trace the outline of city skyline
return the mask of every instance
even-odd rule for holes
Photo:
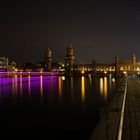
[[[28,3],[24,2],[14,3],[1,3],[0,16],[1,21],[0,32],[0,46],[1,50],[0,55],[9,57],[15,59],[19,63],[42,61],[44,54],[44,52],[48,46],[52,49],[53,62],[64,62],[66,50],[69,42],[71,42],[72,46],[75,50],[75,58],[77,63],[91,63],[94,58],[97,62],[110,63],[114,62],[114,57],[117,55],[124,59],[131,58],[132,53],[136,54],[138,60],[140,60],[140,55],[138,55],[140,51],[139,30],[140,32],[139,22],[140,24],[140,17],[139,2],[133,1],[120,0],[98,1],[95,0],[94,2],[88,1],[84,2],[64,1],[57,2],[37,3]]]

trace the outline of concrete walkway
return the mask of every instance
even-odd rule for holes
[[[134,77],[128,77],[127,80],[126,92],[124,92],[123,83],[122,85],[117,92],[116,95],[112,101],[106,112],[102,118],[99,122],[96,128],[91,136],[89,140],[140,140],[140,77],[136,77],[132,76]],[[121,111],[123,104],[124,94],[122,93],[126,93],[126,97],[123,116],[123,123],[121,133],[121,137],[119,138],[118,132],[120,132],[119,126],[121,118]]]
[[[122,138],[122,140],[140,140],[140,77],[128,77],[128,83],[127,92],[125,108],[124,119]]]
[[[121,113],[122,107],[124,96],[126,84],[126,80],[124,79],[121,84],[121,85],[117,91],[117,92],[114,97],[111,101],[109,105],[106,109],[104,113],[103,115],[102,113],[101,119],[97,125],[90,138],[88,139],[91,140],[117,140],[118,134],[118,130],[120,122]]]

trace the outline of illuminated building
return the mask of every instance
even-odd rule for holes
[[[67,49],[66,48],[66,52],[65,61],[66,61],[65,68],[66,74],[71,75],[72,75],[72,74],[74,70],[74,62],[75,58],[74,54],[74,50],[71,45],[70,43]]]
[[[116,65],[116,71],[120,73],[125,73],[123,72],[128,73],[138,73],[138,72],[140,69],[139,70],[140,66],[140,63],[138,62],[137,62],[135,54],[134,55],[133,53],[132,58],[131,60],[123,60],[118,57],[118,55],[115,59]]]
[[[0,69],[6,69],[7,71],[9,61],[7,57],[0,57]]]
[[[9,60],[8,64],[7,71],[17,71],[17,65],[15,61],[11,60]]]
[[[16,70],[16,66],[17,66],[16,62],[11,59],[10,59],[6,57],[0,57],[0,71],[15,71]]]
[[[47,48],[46,52],[45,50],[44,63],[44,70],[47,71],[51,71],[52,59],[51,49],[49,48]]]

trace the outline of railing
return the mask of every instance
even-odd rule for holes
[[[127,83],[127,79],[124,79],[121,84],[121,85],[118,89],[115,95],[111,101],[108,107],[103,111],[102,116],[100,120],[92,134],[89,140],[121,140],[122,133],[123,119],[124,115],[124,111],[126,96]]]
[[[124,112],[126,99],[127,87],[127,79],[126,77],[126,82],[124,94],[122,107],[121,111],[120,122],[118,132],[118,136],[117,140],[121,140],[122,136],[123,123],[124,117]]]

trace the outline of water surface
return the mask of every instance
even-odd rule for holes
[[[11,132],[15,134],[19,134],[23,136],[29,135],[33,137],[39,136],[40,137],[44,137],[50,139],[49,136],[52,139],[70,139],[87,140],[95,127],[101,116],[101,110],[107,105],[113,94],[117,85],[117,80],[110,75],[109,77],[105,77],[95,78],[90,76],[86,77],[69,77],[69,78],[57,76],[31,76],[29,75],[25,77],[16,75],[12,77],[0,77],[0,118],[1,120],[0,125],[1,129],[8,133]]]

